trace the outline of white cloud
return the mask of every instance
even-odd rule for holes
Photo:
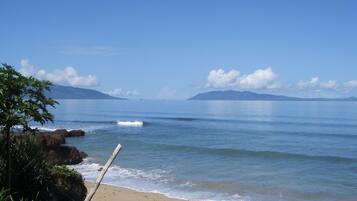
[[[297,84],[298,89],[304,90],[307,89],[319,90],[324,89],[337,89],[338,87],[338,82],[335,80],[330,80],[326,82],[321,82],[319,76],[318,78],[317,76],[312,78],[308,81],[299,81]]]
[[[357,86],[357,80],[351,80],[344,83],[344,85],[345,87],[351,89],[352,88],[356,88]]]
[[[313,88],[317,86],[318,86],[319,81],[319,77],[312,77],[314,78],[310,78],[312,79],[308,81],[300,81],[297,83],[297,87],[300,89]]]
[[[88,75],[82,76],[78,75],[76,71],[73,67],[69,66],[61,70],[55,70],[52,72],[46,72],[46,70],[36,68],[34,65],[30,64],[28,60],[24,59],[23,58],[20,62],[21,66],[20,73],[21,73],[25,76],[32,76],[42,80],[48,80],[52,82],[57,84],[61,84],[73,86],[88,86],[86,87],[98,85],[97,84],[97,80],[95,76],[93,75]]]
[[[280,86],[277,82],[277,75],[273,72],[271,68],[267,68],[265,69],[259,69],[252,73],[253,74],[243,75],[242,77],[239,81],[239,86],[240,88],[249,89],[272,89],[277,88]]]
[[[120,88],[115,88],[117,89],[114,89],[108,92],[107,93],[112,96],[119,97],[127,97],[138,96],[140,94],[138,90],[134,89],[135,90],[130,90],[126,91]]]
[[[240,75],[240,72],[237,70],[231,70],[226,72],[222,69],[212,70],[208,73],[207,82],[206,86],[214,88],[229,88],[252,89],[275,89],[281,87],[277,80],[278,76],[277,76],[270,67],[265,69],[258,69],[250,74]]]
[[[225,72],[223,69],[218,69],[216,70],[211,70],[209,73],[207,80],[207,86],[209,87],[218,88],[222,88],[231,87],[235,85],[236,85],[237,81],[238,76],[239,78],[240,72],[236,70],[232,70],[226,73]]]
[[[322,88],[331,89],[337,89],[338,85],[338,82],[335,80],[329,80],[329,81],[325,83],[321,83]]]
[[[20,61],[21,69],[19,70],[22,75],[27,76],[32,76],[36,75],[37,71],[36,73],[36,67],[31,64],[30,64],[28,60],[24,59],[23,59]]]

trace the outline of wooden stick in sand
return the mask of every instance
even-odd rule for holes
[[[86,196],[85,201],[90,201],[94,195],[98,188],[101,182],[109,167],[112,163],[121,149],[123,147],[119,144],[118,144],[114,151],[108,160],[101,172],[96,181],[95,185],[93,189],[91,189],[91,192]]]

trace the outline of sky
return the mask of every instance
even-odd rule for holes
[[[52,81],[53,83],[94,89],[117,96],[132,98],[159,99],[185,99],[200,92],[215,90],[241,90],[306,97],[336,97],[357,96],[357,1],[342,0],[284,1],[195,0],[105,1],[30,1],[2,0],[0,16],[0,62],[14,65],[22,74]]]

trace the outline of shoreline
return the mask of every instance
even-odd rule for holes
[[[125,201],[136,201],[140,200],[141,201],[184,201],[186,200],[180,199],[167,197],[166,195],[160,193],[144,192],[133,190],[128,188],[115,186],[106,184],[101,184],[98,189],[93,198],[92,201],[118,201],[116,200]],[[94,184],[93,182],[92,182],[85,181],[85,185],[89,193]]]

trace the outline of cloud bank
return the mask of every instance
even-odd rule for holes
[[[120,88],[116,88],[116,89],[111,90],[106,93],[108,94],[115,97],[131,97],[138,96],[140,94],[138,90],[134,89],[135,90],[128,90],[126,91]]]
[[[239,70],[235,69],[230,70],[226,71],[221,68],[211,70],[208,74],[206,83],[205,88],[224,89],[252,90],[271,90],[290,91],[288,92],[297,91],[310,91],[314,92],[325,91],[337,91],[344,92],[352,90],[357,89],[357,80],[351,80],[344,82],[340,83],[336,80],[332,80],[322,81],[319,76],[312,77],[311,79],[305,80],[301,80],[295,83],[290,83],[280,80],[279,76],[275,73],[271,67],[266,68],[257,69],[251,73],[246,74],[242,74]]]
[[[55,70],[51,72],[47,72],[46,70],[42,69],[40,69],[29,63],[29,61],[23,58],[20,62],[21,66],[19,72],[25,76],[32,76],[39,79],[44,80],[48,80],[56,84],[60,84],[74,86],[82,86],[89,87],[94,86],[98,84],[96,77],[96,76],[92,75],[88,75],[82,76],[83,75],[78,75],[74,67],[69,66],[62,69]]]
[[[351,80],[346,82],[345,81],[344,86],[349,89],[357,88],[357,80]]]
[[[254,89],[258,90],[263,89],[275,89],[280,87],[278,80],[278,76],[273,72],[272,68],[256,69],[253,73],[241,75],[240,71],[236,70],[231,70],[226,73],[223,69],[219,69],[211,70],[208,75],[206,87],[213,88],[227,88],[250,89]]]
[[[309,89],[317,90],[322,89],[338,89],[338,85],[339,87],[337,80],[330,80],[326,82],[321,82],[319,77],[316,76],[307,81],[300,81],[297,83],[297,87],[302,90]]]

